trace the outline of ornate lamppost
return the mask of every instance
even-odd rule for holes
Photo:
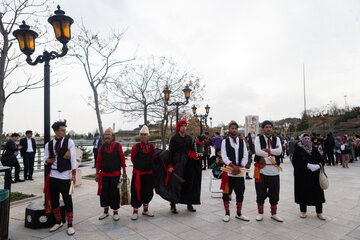
[[[193,114],[195,116],[196,120],[198,120],[200,123],[200,134],[201,136],[203,129],[202,131],[203,126],[207,126],[207,119],[209,112],[210,108],[207,104],[205,108],[206,112],[205,114],[198,114],[196,113],[197,109],[197,108],[194,104],[192,108]]]
[[[61,53],[54,51],[49,52],[45,50],[42,55],[37,56],[33,62],[31,56],[35,50],[35,40],[39,35],[34,31],[23,21],[19,28],[13,32],[14,37],[18,40],[20,50],[27,56],[26,61],[29,65],[36,65],[39,63],[44,63],[44,145],[50,141],[50,61],[64,56],[67,54],[68,50],[67,44],[71,38],[71,34],[70,25],[74,22],[72,18],[65,15],[65,12],[61,10],[59,5],[58,5],[54,15],[48,18],[48,21],[53,27],[56,39],[62,44],[62,49]],[[51,213],[45,212],[44,206],[40,203],[33,203],[26,207],[25,222],[25,227],[35,228],[52,226],[53,218]],[[49,167],[44,167],[44,178],[50,170]]]
[[[190,95],[191,90],[187,84],[186,86],[183,90],[185,97],[186,101],[184,102],[175,102],[169,103],[169,102],[171,91],[167,85],[166,85],[164,90],[163,91],[166,105],[171,106],[176,106],[176,122],[180,121],[179,120],[178,118],[179,110],[179,106],[183,105],[187,105],[189,101]]]

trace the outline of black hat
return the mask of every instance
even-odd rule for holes
[[[231,120],[228,126],[228,128],[229,128],[234,125],[235,126],[237,127],[235,128],[239,128],[239,127],[236,121],[232,120],[232,122]]]
[[[262,128],[265,128],[266,125],[270,125],[273,126],[273,123],[271,121],[267,120],[266,120],[262,123],[261,127],[262,125]]]

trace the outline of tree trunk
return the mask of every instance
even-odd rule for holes
[[[100,136],[103,136],[103,129],[101,117],[100,112],[99,106],[99,102],[97,90],[96,88],[92,86],[94,97],[95,109],[98,123],[99,133],[100,131]]]
[[[144,105],[144,125],[147,125],[147,105]]]

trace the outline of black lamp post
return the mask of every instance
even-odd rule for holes
[[[201,115],[202,114],[197,114],[196,111],[197,109],[195,105],[193,105],[192,110],[196,120],[198,120],[200,123],[200,136],[202,133],[202,129],[203,125],[207,127],[208,127],[207,124],[207,119],[210,109],[210,108],[207,104],[205,108],[206,112],[205,114]]]
[[[50,60],[62,57],[66,55],[68,51],[67,43],[70,41],[71,37],[70,25],[74,22],[72,18],[65,15],[65,12],[61,10],[59,5],[58,5],[54,15],[48,18],[48,21],[53,27],[56,38],[62,45],[62,50],[60,54],[54,51],[49,52],[45,50],[42,55],[37,56],[35,60],[32,60],[31,55],[35,50],[35,40],[38,35],[35,31],[31,30],[29,26],[23,21],[19,28],[13,32],[14,37],[18,40],[20,49],[27,57],[26,62],[30,65],[36,65],[39,63],[44,63],[44,145],[50,141]],[[25,227],[35,228],[42,227],[47,227],[51,226],[51,213],[45,213],[44,209],[31,203],[26,209]],[[50,170],[49,167],[44,167],[44,178]],[[34,219],[35,216],[40,217],[39,219],[38,218]],[[43,220],[39,220],[41,216]]]
[[[186,86],[183,90],[185,97],[186,101],[184,102],[175,102],[169,103],[169,102],[171,91],[167,85],[166,85],[164,90],[163,91],[166,105],[171,106],[176,106],[176,122],[178,122],[179,106],[183,105],[187,105],[189,101],[190,95],[191,90],[187,84]]]
[[[50,140],[50,64],[50,60],[65,56],[67,54],[68,50],[67,44],[71,38],[71,34],[70,27],[73,22],[73,19],[65,15],[65,12],[60,9],[60,6],[57,6],[58,10],[54,11],[55,15],[49,17],[48,22],[52,25],[54,29],[55,35],[58,41],[62,43],[62,52],[58,53],[54,51],[49,52],[44,50],[43,54],[38,56],[34,61],[31,59],[31,55],[35,50],[35,40],[38,35],[35,31],[31,30],[29,26],[24,21],[20,28],[13,32],[14,37],[18,40],[20,49],[26,56],[27,54],[26,62],[31,65],[36,65],[39,63],[45,63],[44,66],[44,145]]]

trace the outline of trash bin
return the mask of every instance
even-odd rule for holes
[[[8,239],[9,219],[9,209],[10,201],[9,194],[9,190],[5,189],[0,189],[0,238],[1,240],[5,240]]]

